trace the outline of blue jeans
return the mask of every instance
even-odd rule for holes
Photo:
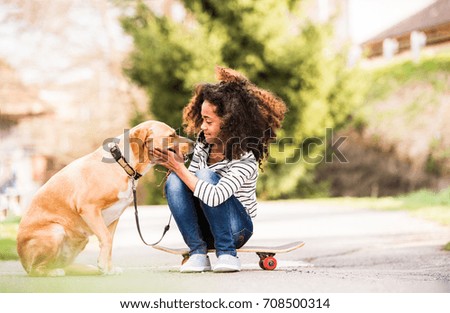
[[[253,233],[253,224],[251,218],[237,198],[233,196],[221,204],[215,207],[210,207],[194,196],[192,192],[176,174],[171,173],[168,178],[165,187],[166,195],[169,207],[186,244],[187,244],[190,250],[190,255],[195,254],[206,254],[208,249],[216,248],[216,255],[227,254],[236,256],[236,249],[242,247],[250,238]],[[208,169],[203,169],[196,172],[196,176],[200,179],[212,184],[217,184],[220,178],[216,173]]]

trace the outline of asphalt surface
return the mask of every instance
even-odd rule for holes
[[[299,293],[335,293],[350,292],[365,293],[418,292],[433,293],[450,292],[450,253],[442,250],[443,245],[450,240],[450,228],[441,226],[435,223],[410,216],[406,211],[377,211],[349,207],[344,204],[332,205],[328,202],[312,201],[261,202],[253,235],[248,245],[278,245],[299,240],[305,241],[305,246],[292,252],[277,255],[278,267],[273,271],[262,271],[258,265],[259,258],[253,253],[240,253],[243,270],[238,273],[220,274],[216,273],[184,274],[177,272],[182,258],[145,246],[140,240],[134,223],[134,210],[130,207],[123,213],[114,239],[113,258],[115,265],[123,268],[123,273],[117,276],[36,278],[26,276],[18,261],[0,262],[0,292],[160,292],[164,293],[185,292],[280,293],[284,292]],[[141,206],[139,213],[142,231],[147,242],[156,241],[160,236],[169,216],[167,206]],[[98,243],[94,237],[78,258],[77,263],[95,264],[98,252]],[[172,247],[183,247],[184,243],[173,221],[171,228],[161,244]],[[211,255],[212,264],[216,261],[215,255]]]

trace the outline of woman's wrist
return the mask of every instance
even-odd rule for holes
[[[182,164],[177,170],[174,170],[175,174],[182,180],[191,191],[194,191],[196,185],[198,181],[198,178],[192,173]]]

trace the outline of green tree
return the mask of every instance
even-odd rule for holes
[[[330,25],[315,25],[302,15],[302,0],[230,0],[226,1],[210,0],[183,0],[192,21],[188,23],[176,23],[164,17],[157,17],[142,3],[138,4],[135,15],[124,19],[124,29],[134,37],[135,47],[125,72],[148,91],[151,101],[150,110],[155,117],[174,125],[180,125],[182,108],[189,100],[194,84],[203,81],[213,81],[213,69],[215,64],[231,67],[243,73],[254,83],[275,93],[285,101],[289,110],[282,129],[278,135],[284,145],[274,144],[271,149],[272,157],[266,165],[259,181],[259,196],[265,198],[303,196],[316,191],[312,183],[313,171],[326,145],[317,145],[317,140],[323,140],[327,128],[336,128],[345,124],[354,108],[361,100],[353,73],[345,68],[345,58],[333,52],[329,44],[332,35]]]
[[[138,2],[134,16],[122,18],[122,24],[126,32],[134,38],[134,49],[130,56],[129,61],[125,66],[125,73],[135,82],[146,90],[150,98],[149,111],[157,118],[176,128],[181,125],[181,111],[191,96],[193,87],[197,83],[206,79],[214,79],[211,67],[215,62],[220,63],[218,49],[211,45],[202,28],[198,27],[189,28],[183,27],[164,16],[158,18],[143,2]]]
[[[213,68],[215,64],[221,64],[219,49],[220,45],[209,39],[203,28],[196,25],[189,27],[178,24],[164,16],[158,17],[140,0],[135,7],[135,13],[131,16],[122,18],[122,25],[125,31],[132,36],[134,43],[134,49],[124,67],[124,71],[132,80],[146,91],[150,99],[148,110],[151,116],[168,124],[181,131],[182,109],[189,101],[195,84],[202,81],[212,81],[214,77]],[[146,184],[147,194],[145,202],[153,204],[160,204],[165,203],[161,189],[161,183],[164,179],[165,168],[158,166],[150,179],[150,183]],[[148,115],[138,111],[131,123],[138,124]]]

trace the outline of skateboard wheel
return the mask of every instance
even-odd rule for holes
[[[265,268],[264,267],[263,260],[260,260],[259,263],[260,268],[264,270]]]
[[[260,267],[264,269],[265,270],[274,270],[277,266],[277,262],[275,258],[273,257],[266,257],[266,258],[260,261]]]

